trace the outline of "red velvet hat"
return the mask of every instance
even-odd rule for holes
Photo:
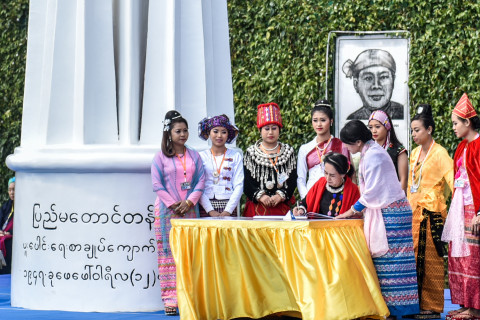
[[[464,93],[461,98],[456,105],[452,113],[463,119],[468,119],[473,117],[477,115],[477,114],[473,106],[466,93]]]
[[[271,102],[271,103],[262,104],[258,105],[257,109],[257,126],[259,129],[266,125],[272,124],[276,124],[280,127],[283,127],[282,122],[279,106],[275,103]]]

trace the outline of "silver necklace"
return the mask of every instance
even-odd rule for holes
[[[261,144],[265,151],[272,151],[277,149],[279,145],[279,144],[278,140],[277,143],[275,147],[271,148],[266,148],[263,143],[263,141]]]
[[[336,188],[336,189],[328,185],[328,183],[326,184],[326,188],[330,193],[334,194],[332,193],[337,193],[342,192],[344,188],[344,184],[343,183],[340,187]]]

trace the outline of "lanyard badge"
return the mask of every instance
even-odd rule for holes
[[[184,181],[185,182],[181,183],[181,190],[187,190],[191,189],[191,183],[189,182],[187,182],[187,174],[186,170],[187,156],[186,148],[184,148],[184,153],[183,160],[177,153],[176,155],[182,165],[183,169],[184,169],[183,174],[184,172]]]

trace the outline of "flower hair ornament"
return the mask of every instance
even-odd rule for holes
[[[169,131],[170,127],[171,119],[166,119],[162,121],[162,122],[164,126],[164,130],[162,131]]]
[[[164,130],[162,131],[169,131],[170,129],[170,125],[172,121],[172,120],[177,119],[182,117],[181,114],[175,111],[170,111],[171,115],[170,117],[165,116],[167,117],[162,121],[163,126],[164,124]]]

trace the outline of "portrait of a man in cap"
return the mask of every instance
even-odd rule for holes
[[[391,100],[394,87],[396,68],[395,60],[389,52],[379,49],[369,49],[360,53],[354,61],[348,60],[343,64],[342,69],[347,78],[352,78],[354,88],[360,97],[363,103],[361,107],[348,116],[347,120],[359,119],[360,120],[367,120],[372,112],[376,110],[382,110],[389,114],[392,119],[404,119],[404,106],[397,102]]]

